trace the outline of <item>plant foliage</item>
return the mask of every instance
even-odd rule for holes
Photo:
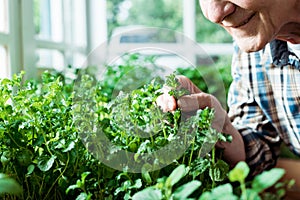
[[[131,61],[122,66],[108,66],[104,79],[100,81],[92,75],[76,73],[76,80],[58,74],[43,73],[41,83],[34,80],[23,80],[23,72],[10,79],[0,79],[0,161],[0,194],[5,199],[138,199],[141,194],[136,192],[143,191],[143,199],[177,199],[196,198],[202,194],[211,195],[210,191],[228,180],[229,167],[222,159],[222,152],[215,149],[214,144],[219,140],[230,141],[229,137],[215,131],[211,126],[214,115],[214,110],[208,108],[198,111],[192,116],[187,116],[178,109],[174,112],[163,113],[156,104],[156,99],[162,92],[163,84],[168,83],[174,93],[181,95],[185,93],[176,91],[177,85],[176,77],[172,74],[164,81],[159,78],[153,78],[149,75],[151,71],[141,66],[136,69]],[[135,83],[139,80],[143,80],[138,88],[131,88],[127,91],[118,85],[122,79],[122,75],[126,74],[126,79]],[[259,192],[258,188],[267,188],[271,184],[263,183],[270,173],[256,179],[252,186],[254,191]],[[129,59],[135,64],[138,58],[133,56]],[[275,182],[280,176],[273,177]],[[114,92],[118,94],[114,98]]]

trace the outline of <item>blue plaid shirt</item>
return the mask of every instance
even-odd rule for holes
[[[235,52],[233,57],[232,70],[233,81],[229,91],[228,97],[229,115],[234,125],[239,131],[244,139],[246,155],[246,159],[252,171],[252,176],[259,173],[274,166],[279,155],[280,146],[283,141],[295,154],[300,155],[300,61],[296,55],[288,50],[287,43],[282,41],[274,40],[261,51],[250,53],[243,53],[235,44]]]

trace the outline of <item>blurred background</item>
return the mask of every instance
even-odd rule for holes
[[[134,31],[138,28],[143,31],[145,27],[163,28],[173,34],[177,33],[200,45],[211,58],[225,68],[229,68],[232,49],[232,38],[221,28],[205,19],[202,14],[197,0],[157,0],[153,1],[141,0],[0,0],[0,78],[9,77],[25,69],[27,78],[34,78],[45,70],[52,70],[61,71],[70,67],[80,67],[92,50],[102,45],[103,55],[107,56],[111,47],[116,50],[130,43],[159,43],[167,45],[174,44],[180,49],[184,42],[180,38],[166,32]],[[168,55],[168,59],[162,59],[161,62],[172,65],[182,65],[175,56]],[[188,54],[192,55],[198,65],[202,65],[204,61],[196,52],[183,50]],[[113,52],[115,57],[119,52]]]

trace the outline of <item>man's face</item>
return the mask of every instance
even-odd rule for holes
[[[283,5],[288,3],[293,0],[287,0],[283,1],[279,0],[199,0],[201,8],[205,17],[211,21],[220,25],[226,29],[233,37],[241,49],[248,52],[260,50],[262,48],[270,41],[275,38],[282,25],[282,16],[284,19],[285,13],[288,13],[288,7]]]

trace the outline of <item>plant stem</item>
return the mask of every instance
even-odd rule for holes
[[[8,134],[10,138],[15,144],[19,149],[23,149],[23,147],[18,144],[11,135],[9,132]]]
[[[66,165],[64,169],[59,175],[56,179],[52,184],[46,195],[44,199],[46,199],[46,198],[49,194],[54,186],[58,180],[64,173],[68,167],[69,160],[70,160],[69,156],[69,152],[67,152],[67,160]]]
[[[240,183],[240,185],[242,193],[241,199],[243,200],[247,200],[247,193],[245,183],[243,179]]]
[[[50,155],[53,156],[53,155],[49,147],[48,143],[46,139],[46,136],[43,130],[42,133],[44,140],[46,148]]]
[[[192,158],[194,150],[195,140],[195,136],[192,141],[192,149],[190,155],[188,166],[190,166],[192,161]]]
[[[215,165],[215,147],[213,147],[212,150],[212,164]]]
[[[164,138],[167,139],[167,136],[164,124],[163,127],[164,125],[163,130]]]
[[[214,178],[214,174],[215,164],[215,147],[213,147],[212,150],[212,157],[211,161],[212,165],[212,188],[215,188],[216,186]]]

